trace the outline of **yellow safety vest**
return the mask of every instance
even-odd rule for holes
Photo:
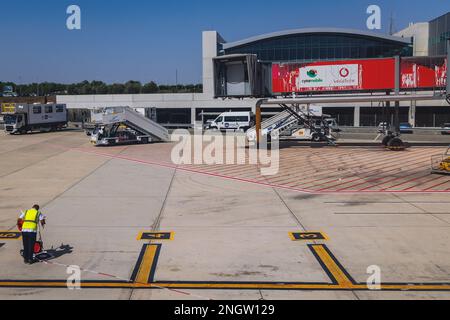
[[[40,212],[35,209],[29,209],[31,210],[27,210],[24,217],[24,223],[22,229],[25,230],[30,230],[37,231],[38,227]]]

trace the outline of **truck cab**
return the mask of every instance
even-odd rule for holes
[[[10,134],[23,133],[22,131],[24,131],[22,129],[26,124],[25,114],[6,114],[5,116],[4,114],[5,131]]]

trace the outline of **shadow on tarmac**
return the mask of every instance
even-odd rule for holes
[[[61,257],[65,255],[70,254],[72,253],[74,248],[72,246],[68,245],[61,245],[61,246],[55,249],[53,248],[49,250],[47,250],[40,254],[35,257],[39,259],[39,260],[44,261],[50,261]]]

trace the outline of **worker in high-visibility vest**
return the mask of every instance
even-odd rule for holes
[[[19,229],[22,233],[23,242],[24,250],[24,262],[27,264],[32,264],[35,262],[33,257],[34,251],[34,247],[36,242],[38,229],[40,224],[44,229],[46,222],[46,217],[39,211],[40,209],[39,205],[34,205],[31,209],[21,213],[19,217],[18,224]]]

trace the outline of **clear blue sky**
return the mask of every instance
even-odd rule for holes
[[[366,29],[366,9],[371,4],[377,4],[382,8],[384,33],[388,31],[391,12],[394,16],[396,29],[401,29],[411,22],[428,21],[450,11],[449,0],[301,0],[290,1],[242,0],[211,1],[201,0],[166,0],[162,1],[142,0],[3,0],[0,9],[1,42],[0,51],[0,81],[12,81],[21,83],[51,81],[68,83],[86,80],[101,80],[109,83],[126,81],[131,79],[146,82],[153,80],[161,84],[175,83],[175,70],[179,69],[179,83],[201,83],[201,30],[218,30],[228,42],[260,34],[287,29],[309,27],[342,27]],[[80,5],[82,12],[82,31],[70,31],[66,29],[66,9],[71,4]]]

